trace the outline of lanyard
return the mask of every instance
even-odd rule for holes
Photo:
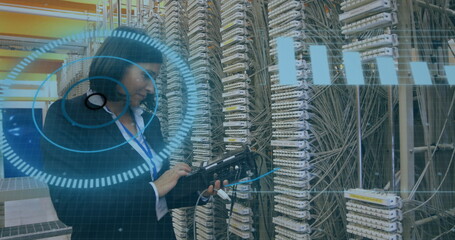
[[[122,126],[127,133],[138,145],[147,156],[149,159],[153,167],[152,166],[153,176],[153,180],[157,179],[157,171],[156,166],[152,159],[153,159],[153,155],[151,150],[145,140],[145,139],[140,130],[138,126],[137,129],[139,134],[140,133],[144,144],[141,144],[133,134],[119,121]],[[135,125],[136,126],[137,126],[136,122]]]

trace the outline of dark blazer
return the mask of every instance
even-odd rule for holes
[[[127,181],[106,187],[88,189],[68,188],[49,186],[52,200],[57,213],[60,220],[66,224],[73,227],[72,239],[120,239],[124,240],[133,239],[175,239],[171,217],[169,213],[157,222],[155,205],[157,201],[153,187],[149,183],[151,179],[150,174],[147,170],[145,173]],[[75,126],[72,121],[81,124],[93,126],[104,124],[113,119],[104,109],[92,110],[95,106],[89,104],[89,108],[85,104],[86,94],[65,102],[66,113],[71,120],[66,119],[62,112],[62,101],[58,100],[50,106],[46,118],[43,132],[52,141],[64,147],[85,151],[90,151],[108,148],[126,141],[115,123],[104,127],[86,128]],[[143,159],[128,143],[108,151],[93,153],[81,153],[65,150],[43,139],[41,143],[45,168],[47,173],[68,178],[94,179],[122,173],[144,163]],[[157,154],[165,147],[158,118],[156,116],[145,130],[144,134],[148,142]],[[165,196],[169,209],[186,206],[195,205],[197,197],[196,193],[184,199],[174,199],[172,192]],[[169,163],[166,159],[159,175],[169,169]],[[143,116],[145,124],[150,120],[150,114],[145,113]]]

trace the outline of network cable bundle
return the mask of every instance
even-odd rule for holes
[[[164,6],[164,24],[165,44],[181,57],[184,61],[188,59],[188,40],[186,36],[188,20],[186,10],[187,1],[173,1],[169,0],[163,2]],[[167,124],[168,136],[171,137],[175,136],[181,125],[185,112],[186,92],[183,78],[180,73],[180,69],[176,66],[172,64],[166,64],[166,88],[165,97],[167,100],[167,115],[168,119]],[[190,220],[193,215],[193,208],[172,209],[173,223],[177,239],[186,239],[190,236],[191,222]],[[184,141],[184,143],[171,154],[170,158],[171,166],[178,162],[182,162],[187,160],[189,155],[189,150],[188,141]]]
[[[219,5],[218,1],[197,0],[199,1],[189,1],[187,8],[189,27],[188,31],[189,45],[189,64],[196,80],[196,86],[198,90],[198,105],[193,126],[191,140],[193,148],[193,156],[192,163],[193,167],[199,167],[212,161],[214,157],[220,155],[223,151],[221,143],[222,131],[220,127],[222,119],[221,104],[221,91],[222,87],[220,77],[222,73],[222,68],[219,62],[220,48],[219,44],[221,40],[218,33],[221,24],[220,19]],[[214,201],[205,205],[197,207],[195,224],[196,234],[196,239],[206,239],[208,240],[217,239],[215,229],[216,225],[215,212],[220,212],[215,209],[217,205]],[[220,214],[217,213],[218,218]]]
[[[275,226],[275,239],[310,239],[310,228],[308,222],[311,218],[309,201],[311,197],[309,193],[311,176],[309,159],[310,159],[309,133],[308,112],[309,106],[308,101],[311,91],[307,81],[309,71],[307,62],[303,59],[296,58],[294,62],[298,73],[296,86],[280,85],[278,65],[270,65],[269,70],[272,83],[272,124],[273,130],[271,144],[273,148],[273,164],[281,169],[275,172],[274,183],[277,194],[274,198],[275,204],[275,212],[279,215],[272,219]],[[303,21],[305,17],[303,1],[289,1],[275,0],[269,2],[268,9],[270,44],[270,53],[274,60],[273,64],[277,64],[277,37],[292,37],[294,41],[294,47],[297,57],[303,53],[305,30]]]
[[[165,142],[167,142],[168,138],[168,126],[167,103],[166,95],[167,78],[166,67],[162,67],[160,74],[155,81],[157,87],[158,97],[158,111],[156,114],[160,121],[163,135]],[[164,21],[163,16],[160,15],[159,8],[155,7],[148,11],[149,15],[145,18],[146,20],[146,29],[151,38],[163,42],[165,41],[164,36],[164,31],[163,27],[164,25]],[[166,66],[165,62],[163,65]]]
[[[402,226],[401,221],[403,217],[401,209],[402,205],[401,198],[393,194],[361,189],[351,189],[344,192],[344,195],[347,200],[346,207],[348,211],[347,216],[348,225],[347,226],[347,230],[349,233],[369,239],[380,240],[401,240]]]
[[[224,77],[222,78],[223,88],[223,104],[225,136],[224,141],[227,151],[243,148],[251,143],[250,134],[251,121],[250,110],[250,104],[251,100],[250,93],[249,79],[250,67],[253,61],[251,45],[251,33],[252,17],[251,15],[252,7],[249,1],[245,0],[229,0],[227,1],[221,1],[221,17],[222,25],[220,29],[222,38],[221,47],[223,52],[221,62],[223,66]],[[233,234],[242,239],[252,239],[254,230],[252,217],[253,213],[249,202],[251,188],[252,187],[248,184],[238,186],[234,205],[229,204],[225,207],[230,210],[229,214],[231,215],[227,221],[229,234]]]
[[[343,46],[343,51],[356,52],[360,52],[361,58],[364,62],[371,61],[380,56],[386,56],[395,58],[398,57],[398,42],[397,35],[392,32],[392,27],[398,23],[396,0],[347,0],[341,3],[341,9],[343,13],[339,15],[339,20],[345,24],[342,28],[342,34],[344,34],[349,43]],[[366,34],[368,32],[371,34]]]

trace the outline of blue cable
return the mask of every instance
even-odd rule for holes
[[[262,178],[278,170],[280,170],[280,168],[276,168],[271,171],[264,174],[254,179],[249,180],[236,183],[229,184],[223,187],[228,187],[236,185],[241,184],[252,182],[260,179],[261,178]]]

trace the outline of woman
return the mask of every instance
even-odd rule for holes
[[[144,69],[154,78],[158,77],[163,59],[161,53],[154,48],[134,40],[111,36],[105,40],[93,59],[89,70],[90,88],[88,93],[66,101],[59,100],[52,104],[47,114],[43,132],[53,142],[63,147],[79,151],[68,151],[45,140],[42,143],[46,171],[53,175],[73,179],[93,179],[115,175],[119,183],[97,188],[81,188],[75,185],[70,188],[50,186],[51,197],[60,220],[73,228],[72,239],[175,239],[171,218],[168,209],[195,205],[199,196],[198,191],[185,198],[176,199],[172,192],[180,177],[188,175],[191,169],[187,164],[180,163],[171,168],[167,160],[161,162],[155,157],[164,147],[159,121],[156,115],[145,130],[144,126],[150,119],[152,114],[142,111],[141,104],[149,104],[155,91],[152,82],[138,65]],[[121,176],[132,174],[132,169],[145,163],[149,166],[150,172],[146,172],[126,181],[121,182]],[[214,186],[209,186],[203,197],[203,202],[221,186],[218,180]],[[114,31],[123,31],[145,35],[142,31],[126,27],[120,27]],[[127,143],[107,151],[96,151],[113,147],[125,142],[133,136],[137,136]]]

